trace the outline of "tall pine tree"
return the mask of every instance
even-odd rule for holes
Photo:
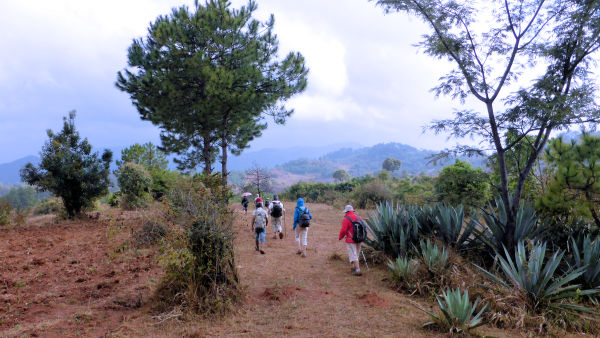
[[[148,120],[162,129],[161,138],[164,151],[178,154],[180,167],[193,168],[202,163],[205,174],[213,171],[212,166],[220,149],[223,185],[227,182],[227,152],[238,154],[267,127],[264,117],[271,116],[276,123],[282,123],[294,112],[285,107],[284,102],[292,96],[305,90],[308,71],[301,54],[292,52],[280,60],[277,55],[278,41],[273,33],[274,17],[263,23],[251,18],[258,5],[253,1],[238,9],[232,9],[228,0],[209,0],[203,5],[195,1],[195,11],[191,11],[185,6],[174,9],[169,16],[160,16],[150,26],[147,38],[134,40],[128,52],[129,68],[118,74],[117,87],[129,94],[143,120]]]

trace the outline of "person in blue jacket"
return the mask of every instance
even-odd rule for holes
[[[294,217],[293,228],[295,235],[295,239],[298,244],[298,249],[297,254],[301,255],[302,257],[306,257],[307,239],[307,235],[309,226],[312,219],[312,215],[307,207],[306,207],[302,198],[298,198],[297,203],[295,210]]]

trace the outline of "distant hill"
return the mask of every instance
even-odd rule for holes
[[[284,148],[267,148],[260,150],[243,152],[240,156],[230,155],[228,159],[228,169],[242,171],[251,168],[255,162],[261,167],[270,168],[301,158],[315,159],[337,150],[344,148],[358,148],[363,146],[356,144],[347,144],[335,144],[319,146],[296,147]]]
[[[39,163],[40,159],[39,157],[31,155],[32,156],[27,156],[8,163],[0,164],[0,184],[5,185],[11,185],[21,183],[21,179],[20,177],[19,170],[23,168],[29,161],[35,164]]]
[[[285,178],[293,176],[297,179],[300,176],[320,181],[331,181],[333,172],[339,169],[345,169],[350,175],[355,177],[377,172],[381,169],[383,161],[389,157],[400,159],[403,167],[397,173],[417,174],[424,173],[430,175],[435,174],[448,163],[429,164],[429,157],[437,151],[419,149],[408,145],[397,143],[383,143],[368,147],[364,147],[356,149],[341,149],[327,154],[317,159],[297,159],[274,167],[275,174],[280,178],[281,183],[285,183]],[[484,163],[484,158],[465,158],[476,167],[481,167]]]

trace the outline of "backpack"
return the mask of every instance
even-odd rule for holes
[[[262,213],[258,213],[260,214],[255,215],[254,227],[256,233],[260,233],[264,231],[266,226],[266,216]]]
[[[273,201],[272,203],[271,216],[275,218],[278,218],[282,216],[282,210],[283,210],[280,202]]]
[[[308,212],[308,208],[304,207],[306,208],[302,211],[301,212],[299,219],[299,225],[304,228],[309,227],[311,222],[311,218]],[[297,209],[301,210],[298,208],[297,208]]]
[[[364,221],[361,219],[357,217],[357,220],[352,220],[349,216],[345,217],[345,218],[352,222],[353,230],[352,241],[356,243],[360,243],[364,241],[367,237],[367,227]]]

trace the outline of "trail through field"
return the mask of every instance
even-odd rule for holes
[[[170,320],[151,311],[150,297],[162,273],[156,259],[156,247],[141,250],[126,246],[129,240],[145,221],[139,214],[110,210],[102,214],[99,220],[56,224],[31,219],[25,227],[1,230],[0,239],[0,337],[28,336],[68,337],[72,336],[119,337],[126,336],[165,337],[244,336],[258,337],[361,336],[414,337],[440,335],[434,331],[420,329],[429,317],[414,306],[414,301],[431,310],[435,303],[393,291],[387,280],[389,273],[384,263],[366,268],[361,258],[362,277],[352,276],[344,242],[337,239],[343,215],[342,210],[319,204],[308,204],[314,218],[308,233],[308,250],[305,258],[296,254],[297,247],[292,230],[293,203],[287,201],[285,225],[288,235],[282,239],[272,239],[272,225],[267,226],[267,239],[264,256],[254,249],[254,236],[250,228],[251,214],[245,215],[236,207],[235,238],[236,263],[245,296],[241,302],[234,305],[232,311],[221,317],[204,319],[182,320],[175,313]],[[515,336],[515,333],[485,327],[477,331],[496,336]],[[365,218],[366,212],[358,212]]]

